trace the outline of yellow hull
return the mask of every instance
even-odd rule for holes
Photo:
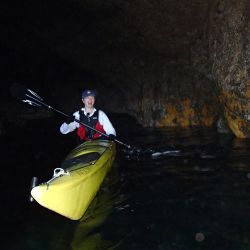
[[[70,152],[70,153],[66,158],[61,167],[65,173],[59,174],[61,176],[56,176],[47,182],[34,187],[31,191],[32,197],[41,205],[72,220],[77,220],[81,218],[85,212],[98,191],[104,179],[114,160],[116,150],[115,143],[108,141],[100,141],[96,140],[83,143]]]

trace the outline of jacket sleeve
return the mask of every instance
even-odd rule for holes
[[[65,121],[60,127],[60,132],[63,134],[67,134],[73,131],[77,128],[79,128],[79,123],[75,121],[72,122],[68,124]],[[73,114],[73,116],[76,118],[74,119],[79,119],[79,113],[78,111]]]
[[[101,110],[99,110],[99,121],[101,125],[102,125],[104,130],[107,135],[110,135],[111,134],[116,136],[116,132],[112,124],[106,114]]]

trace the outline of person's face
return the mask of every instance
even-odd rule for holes
[[[93,108],[95,103],[95,97],[93,96],[88,96],[83,99],[82,100],[86,108]]]

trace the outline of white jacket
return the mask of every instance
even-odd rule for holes
[[[112,124],[106,114],[101,110],[99,110],[98,113],[98,119],[104,130],[107,135],[109,135],[111,134],[116,136],[116,132]],[[78,122],[74,121],[68,124],[64,122],[60,127],[60,131],[62,134],[66,134],[71,132],[78,128],[79,128],[80,124]],[[77,111],[72,115],[76,118],[75,119],[79,120],[80,119],[80,115],[79,111]],[[81,108],[85,115],[87,115],[85,108]],[[89,115],[90,117],[93,115],[96,110],[95,108],[92,113]]]

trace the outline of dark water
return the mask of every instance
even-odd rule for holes
[[[1,223],[2,249],[88,249],[118,249],[122,250],[135,249],[179,250],[183,249],[192,250],[200,249],[205,250],[237,250],[250,249],[250,177],[249,154],[250,144],[249,140],[241,140],[225,135],[219,135],[213,130],[196,129],[191,131],[162,129],[152,130],[145,130],[138,133],[131,132],[126,139],[130,143],[159,150],[173,146],[179,148],[183,154],[175,157],[164,157],[156,160],[142,159],[138,161],[126,159],[120,152],[112,169],[107,177],[98,195],[81,221],[71,221],[44,208],[35,203],[29,203],[28,198],[30,181],[32,176],[38,176],[41,181],[49,179],[52,175],[54,168],[58,166],[73,145],[72,137],[63,136],[58,133],[58,127],[48,121],[32,121],[21,131],[14,127],[2,140],[1,188],[2,192],[1,212]]]

